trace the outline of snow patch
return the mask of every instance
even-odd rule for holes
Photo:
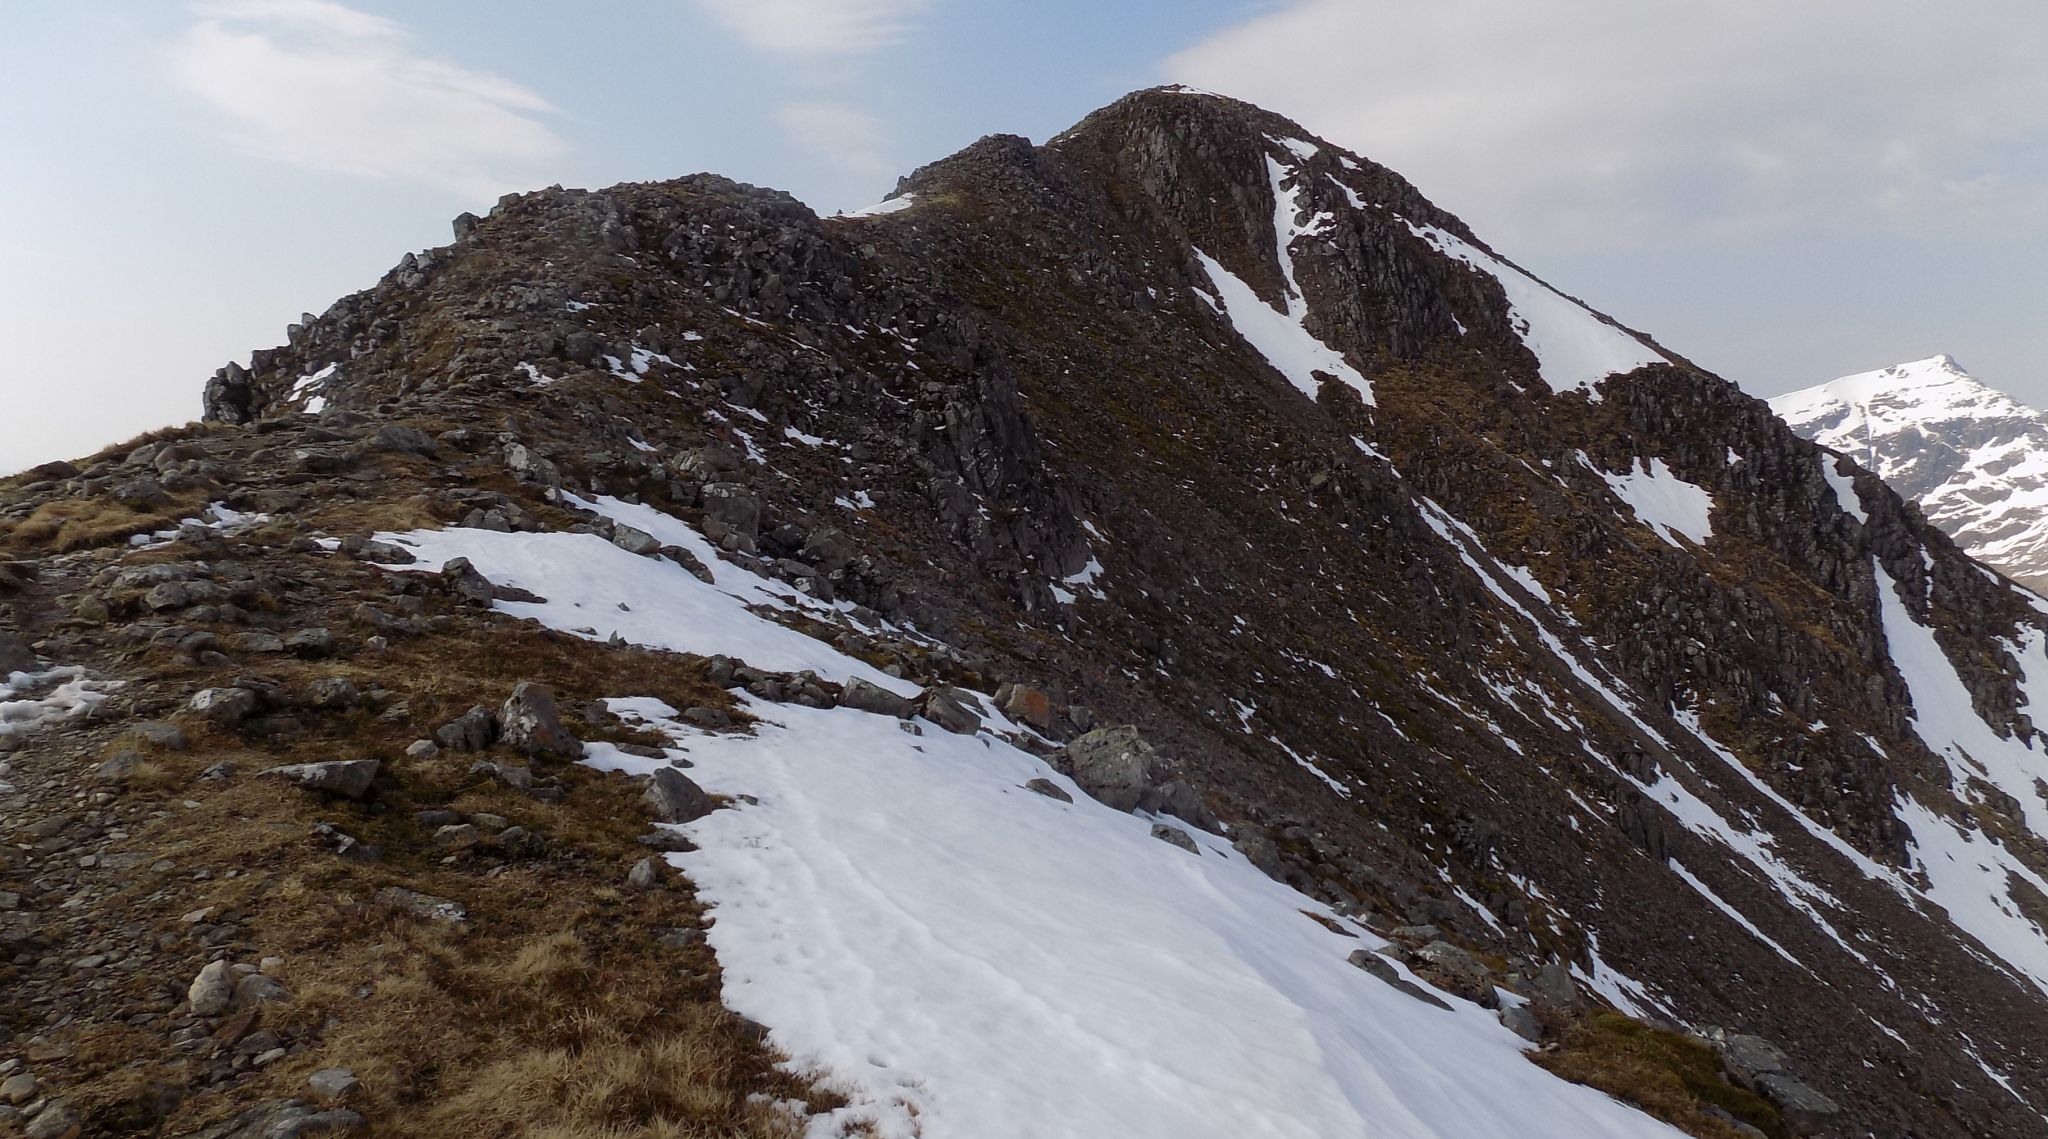
[[[1661,458],[1651,458],[1647,464],[1637,457],[1628,473],[1618,474],[1598,472],[1617,496],[1630,506],[1638,519],[1673,547],[1686,548],[1677,538],[1681,535],[1695,545],[1705,545],[1712,532],[1710,520],[1713,503],[1711,491],[1675,476]]]
[[[1598,1093],[1546,1075],[1487,1011],[1453,998],[1451,1012],[1423,1005],[1346,963],[1346,955],[1379,939],[1336,934],[1301,912],[1328,916],[1327,908],[1264,876],[1216,836],[1192,831],[1199,855],[1151,838],[1151,821],[1103,808],[1038,758],[989,736],[907,735],[888,717],[751,702],[762,722],[753,737],[680,732],[696,780],[715,793],[754,799],[686,826],[697,851],[668,856],[691,877],[716,919],[708,933],[723,968],[725,1003],[769,1028],[771,1043],[846,1092],[851,1104],[809,1122],[813,1136],[864,1128],[887,1139],[1007,1139],[1053,1135],[1188,1139],[1386,1134],[1415,1139],[1670,1137],[1678,1133]],[[1065,804],[1021,789],[1039,777],[1075,795]],[[1632,983],[1602,968],[1600,981],[1626,994]]]
[[[1438,227],[1418,225],[1403,218],[1411,231],[1441,252],[1497,279],[1510,303],[1510,321],[1523,342],[1538,359],[1541,377],[1555,390],[1583,390],[1597,400],[1591,386],[1610,375],[1630,372],[1647,365],[1669,362],[1632,334],[1605,322],[1592,311],[1511,264]]]

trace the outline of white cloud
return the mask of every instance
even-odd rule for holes
[[[1981,0],[1965,5],[1928,4],[1923,0],[1731,0],[1685,4],[1639,0],[1430,0],[1300,0],[1216,35],[1168,61],[1169,77],[1266,105],[1409,176],[1437,200],[1515,250],[1617,247],[1692,239],[1889,230],[1921,234],[2002,232],[2048,224],[2048,10],[2036,0]]]
[[[813,57],[867,54],[899,41],[908,30],[910,17],[929,5],[929,0],[697,0],[699,7],[751,45],[766,52]]]
[[[822,156],[849,179],[871,184],[889,176],[888,133],[881,121],[869,113],[843,103],[820,100],[788,103],[775,109],[774,119],[791,143]]]
[[[401,24],[325,0],[235,0],[194,6],[199,19],[172,48],[171,63],[176,81],[229,118],[240,141],[255,153],[296,165],[363,176],[421,183],[477,200],[533,182],[524,173],[567,149],[563,141],[537,117],[553,110],[543,98],[516,83],[421,54]]]

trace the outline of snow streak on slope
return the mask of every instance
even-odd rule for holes
[[[1342,353],[1326,345],[1305,327],[1309,307],[1296,282],[1292,246],[1298,237],[1315,235],[1327,223],[1328,215],[1318,214],[1305,224],[1300,221],[1299,185],[1285,185],[1294,175],[1270,157],[1266,160],[1275,204],[1274,230],[1279,264],[1285,283],[1284,310],[1276,310],[1259,298],[1249,285],[1199,249],[1195,251],[1221,300],[1222,310],[1240,336],[1308,398],[1316,399],[1320,385],[1314,373],[1321,372],[1353,388],[1368,406],[1375,404],[1371,383],[1346,361]]]
[[[1999,735],[1975,712],[1969,693],[1931,631],[1915,621],[1903,602],[1900,588],[1873,558],[1885,636],[1893,662],[1907,685],[1914,709],[1912,726],[1927,746],[1947,761],[1957,796],[1967,803],[1977,798],[1966,783],[1978,779],[2019,801],[2027,828],[2037,835],[2048,834],[2048,806],[2037,779],[2048,774],[2048,759],[2037,746]],[[1913,800],[1905,800],[1895,812],[1912,833],[1916,868],[1926,874],[1929,884],[1924,896],[1948,912],[1951,920],[2019,972],[2048,992],[2048,935],[2020,909],[2013,897],[2015,880],[2048,895],[2048,885],[1994,839],[1977,828],[1962,829]],[[2038,651],[2021,657],[2038,661]]]
[[[655,648],[740,657],[761,668],[783,671],[811,670],[836,681],[859,677],[901,694],[914,694],[918,687],[840,653],[820,641],[756,616],[748,605],[785,609],[820,605],[783,583],[763,578],[716,558],[710,543],[684,523],[653,509],[603,497],[591,502],[564,495],[572,504],[605,511],[663,541],[689,549],[714,573],[716,584],[702,582],[671,560],[634,555],[591,533],[511,533],[461,528],[378,534],[378,539],[405,547],[419,560],[413,565],[387,565],[391,570],[437,570],[452,558],[463,557],[496,585],[517,587],[542,596],[542,601],[497,601],[496,609],[593,640],[616,634],[632,643]]]
[[[1673,474],[1661,458],[1652,458],[1646,464],[1638,457],[1627,474],[1599,472],[1617,496],[1630,506],[1639,520],[1670,545],[1684,549],[1677,536],[1682,535],[1696,545],[1704,545],[1711,534],[1710,516],[1714,501],[1710,492]]]
[[[1936,357],[1851,376],[1770,400],[1771,406],[1797,433],[1851,457],[1921,505],[1927,517],[1977,557],[2019,574],[2048,575],[2048,417],[1975,380],[1949,356]]]
[[[728,1004],[770,1027],[772,1043],[847,1085],[854,1104],[813,1123],[813,1135],[867,1123],[878,1136],[932,1139],[1115,1135],[1132,1139],[1293,1139],[1352,1134],[1429,1139],[1673,1136],[1677,1133],[1593,1091],[1557,1080],[1532,1065],[1491,1013],[1454,998],[1451,1012],[1420,1003],[1347,963],[1346,955],[1378,939],[1342,937],[1301,913],[1328,909],[1261,874],[1217,837],[1198,833],[1199,856],[1150,837],[1151,822],[1098,805],[1036,757],[987,736],[954,736],[928,723],[916,737],[885,716],[755,703],[748,710],[765,719],[755,737],[708,735],[670,725],[707,789],[759,801],[716,812],[686,828],[699,850],[670,857],[690,875],[717,918],[708,935],[723,965]],[[1029,779],[1046,778],[1075,795],[1067,804],[1022,789]]]
[[[1452,233],[1433,226],[1420,226],[1403,218],[1409,229],[1441,252],[1497,279],[1511,306],[1510,319],[1524,343],[1537,358],[1542,377],[1554,390],[1581,389],[1597,400],[1591,386],[1610,375],[1630,372],[1647,365],[1668,361],[1633,335],[1600,319],[1594,312],[1512,265],[1489,254]]]

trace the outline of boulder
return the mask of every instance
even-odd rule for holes
[[[76,1139],[82,1132],[82,1119],[66,1101],[59,1100],[47,1104],[28,1124],[23,1131],[24,1139]]]
[[[358,801],[368,794],[381,765],[377,758],[362,759],[318,762],[279,766],[267,770],[261,774],[282,778],[308,791],[338,796]]]
[[[1234,839],[1232,845],[1240,853],[1258,870],[1277,881],[1285,881],[1285,868],[1279,847],[1263,833],[1249,832]]]
[[[998,705],[1001,711],[1013,721],[1026,725],[1042,733],[1053,730],[1055,716],[1050,696],[1041,689],[1019,684],[1006,686],[998,695]]]
[[[1712,1030],[1707,1033],[1707,1039],[1719,1056],[1724,1067],[1736,1082],[1745,1086],[1752,1086],[1764,1075],[1786,1072],[1788,1060],[1785,1053],[1774,1044],[1759,1036]]]
[[[909,719],[917,713],[917,703],[910,698],[900,696],[866,680],[857,677],[846,681],[839,703],[843,706],[874,714],[893,716],[900,719]]]
[[[285,650],[296,656],[311,659],[323,658],[332,654],[335,647],[335,641],[328,629],[316,627],[298,631],[284,638],[283,643]]]
[[[1543,1027],[1540,1019],[1526,1004],[1516,1004],[1500,1008],[1498,1015],[1499,1022],[1515,1035],[1533,1043],[1542,1041]]]
[[[1352,951],[1347,958],[1348,962],[1411,997],[1449,1012],[1452,1006],[1433,993],[1401,976],[1392,963],[1380,954],[1363,948]]]
[[[499,714],[499,740],[505,745],[533,757],[550,756],[573,759],[582,757],[582,745],[560,723],[552,687],[538,682],[520,681],[501,707]]]
[[[1576,984],[1568,967],[1553,960],[1541,966],[1528,978],[1525,986],[1530,996],[1555,1008],[1568,1010],[1579,1006],[1580,999]]]
[[[922,711],[926,718],[948,731],[957,734],[969,735],[979,730],[983,720],[972,708],[974,701],[973,695],[959,688],[933,688],[925,694]]]
[[[188,1001],[194,1014],[200,1016],[216,1016],[226,1011],[235,996],[229,961],[217,959],[203,967],[188,987]]]
[[[472,563],[466,557],[456,557],[444,563],[440,573],[443,585],[465,604],[480,608],[490,608],[495,600],[495,589],[492,582],[473,567]]]
[[[1433,941],[1414,951],[1407,963],[1425,979],[1440,988],[1490,1008],[1498,1000],[1493,990],[1493,976],[1487,966],[1461,947],[1442,940]]]
[[[1091,730],[1073,741],[1053,757],[1053,765],[1071,778],[1093,797],[1114,810],[1135,811],[1153,786],[1151,772],[1157,754],[1132,725]]]
[[[315,681],[309,686],[306,701],[310,706],[331,711],[341,711],[354,708],[361,703],[361,694],[356,685],[346,677],[330,676]]]
[[[435,740],[441,748],[463,751],[481,751],[497,739],[498,729],[496,721],[490,709],[482,706],[474,706],[462,715],[440,726],[435,733]]]
[[[715,804],[705,790],[674,767],[661,767],[654,772],[641,798],[661,822],[684,823],[703,817],[714,809]]]
[[[287,988],[273,977],[257,972],[241,977],[234,986],[233,1005],[239,1009],[248,1009],[264,1004],[290,1001],[290,994]]]
[[[1788,1118],[1797,1121],[1817,1122],[1819,1118],[1838,1114],[1841,1110],[1839,1105],[1822,1093],[1794,1077],[1779,1071],[1759,1076],[1754,1083],[1754,1090],[1780,1108]]]
[[[259,710],[260,702],[255,692],[243,688],[206,688],[192,696],[189,702],[190,709],[207,720],[221,726],[233,726],[247,719]]]
[[[651,556],[662,550],[662,544],[650,534],[635,527],[621,523],[614,524],[611,541],[613,545],[629,553],[641,556]]]

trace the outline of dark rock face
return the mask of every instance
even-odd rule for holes
[[[1396,174],[1232,101],[1157,90],[1126,98],[1044,145],[991,137],[904,180],[913,205],[883,216],[822,219],[791,197],[704,174],[656,184],[520,195],[458,226],[459,244],[417,255],[207,386],[209,430],[15,486],[0,504],[0,530],[49,504],[154,478],[162,491],[292,518],[338,501],[507,534],[572,528],[617,543],[621,532],[574,505],[604,495],[652,506],[696,528],[708,544],[654,551],[706,581],[737,565],[837,607],[847,624],[792,623],[925,690],[918,702],[848,683],[838,703],[905,719],[904,730],[990,732],[967,689],[1068,748],[1051,760],[1100,801],[1217,830],[1258,869],[1340,912],[1400,933],[1423,966],[1480,990],[1466,959],[1508,960],[1526,995],[1557,1008],[1592,1000],[1572,979],[1627,977],[1661,1018],[1769,1039],[1803,1087],[1841,1109],[1824,1127],[1879,1136],[2048,1135],[2038,1038],[2048,1001],[1922,899],[1904,803],[1920,804],[2042,873],[2048,859],[2017,788],[1974,787],[1922,741],[1882,613],[1894,599],[1928,628],[1991,734],[2031,741],[2017,647],[2044,629],[2024,597],[1970,561],[1880,482],[1797,438],[1761,404],[1677,357],[1574,391],[1547,380],[1501,284],[1418,236],[1418,226],[1485,246]],[[239,556],[233,541],[196,532],[183,562],[128,563],[102,547],[57,566],[77,586],[6,586],[0,600],[34,617],[35,640],[97,629],[99,659],[255,668],[227,654],[279,651],[344,663],[430,647],[518,590],[457,566],[439,576],[375,568],[323,613],[269,617],[319,590]],[[1372,404],[1339,383],[1304,397],[1219,314],[1198,249],[1278,306],[1294,278],[1308,331],[1371,381]],[[453,711],[501,690],[435,705],[412,729],[455,751],[507,746],[575,754],[531,705]],[[181,714],[252,740],[334,712],[226,671]],[[1664,540],[1617,497],[1615,478],[1653,462],[1712,501],[1704,547]],[[721,657],[703,664],[706,683],[817,709],[835,702],[827,684]],[[657,818],[687,822],[715,805],[684,773],[664,766],[645,791]],[[1296,202],[1301,237],[1278,248],[1274,170]],[[1860,519],[1838,497],[1829,473],[1851,481]],[[1415,987],[1370,953],[1360,968]],[[317,418],[301,386],[323,375]]]

